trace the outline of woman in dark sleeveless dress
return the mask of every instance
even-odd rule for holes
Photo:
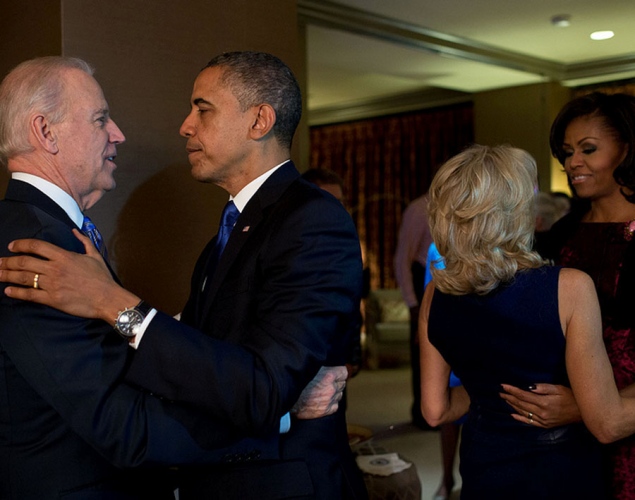
[[[592,277],[600,302],[604,340],[617,385],[619,389],[635,383],[635,97],[622,94],[609,95],[594,93],[573,100],[564,107],[554,122],[551,133],[551,149],[565,169],[578,200],[578,208],[553,226],[547,241],[550,245],[545,256],[562,265],[582,270]],[[508,388],[518,399],[508,398],[523,417],[532,411],[534,418],[548,425],[558,425],[580,419],[572,396],[566,388],[539,383],[533,394],[524,393],[512,388]],[[635,437],[630,437],[606,447],[611,497],[622,500],[635,500]]]
[[[460,454],[463,499],[601,499],[606,494],[598,440],[608,443],[635,433],[635,398],[620,396],[602,340],[600,310],[592,279],[581,271],[544,265],[540,256],[531,250],[534,221],[534,189],[537,181],[535,161],[524,151],[507,147],[473,146],[444,164],[431,182],[429,214],[432,235],[446,267],[432,270],[434,279],[426,289],[420,315],[422,386],[422,411],[430,426],[454,421],[469,410],[462,434]],[[526,388],[538,380],[571,387],[587,427],[578,422],[547,429],[535,424],[532,413],[526,422],[513,418],[514,409],[498,396],[502,382]],[[448,388],[451,367],[464,386]]]

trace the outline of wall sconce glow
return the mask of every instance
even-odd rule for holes
[[[596,31],[596,32],[591,33],[590,38],[594,40],[605,40],[614,37],[614,32],[612,31]]]

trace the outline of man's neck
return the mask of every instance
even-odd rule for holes
[[[277,145],[272,149],[268,149],[264,147],[255,153],[248,155],[243,163],[243,167],[239,167],[234,170],[235,174],[232,178],[226,179],[224,183],[217,185],[234,197],[248,185],[268,172],[290,159],[290,153],[287,149],[281,148]]]
[[[51,161],[50,157],[40,154],[36,151],[28,153],[22,154],[10,159],[8,163],[8,170],[11,174],[16,173],[22,173],[31,175],[44,180],[60,189],[72,197],[82,210],[85,209],[72,192],[66,178],[62,174],[58,165]]]
[[[46,195],[64,210],[77,226],[81,227],[83,216],[81,209],[73,198],[66,192],[58,186],[45,179],[35,175],[23,172],[12,172],[12,178],[31,185]]]
[[[275,171],[290,160],[286,160],[272,168],[269,169],[241,189],[236,195],[232,197],[239,211],[242,211],[249,201],[258,190]]]

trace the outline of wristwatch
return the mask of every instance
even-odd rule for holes
[[[131,308],[127,308],[119,312],[115,322],[114,328],[120,335],[129,340],[136,336],[141,325],[152,308],[150,305],[143,301]]]

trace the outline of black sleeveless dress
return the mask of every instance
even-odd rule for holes
[[[501,382],[524,388],[536,383],[548,383],[569,386],[565,363],[565,338],[560,324],[557,299],[559,266],[519,271],[513,281],[484,296],[473,295],[455,296],[435,291],[429,317],[429,338],[461,380],[471,399],[471,406],[462,432],[460,452],[460,469],[462,480],[462,499],[529,499],[601,499],[606,497],[600,445],[582,424],[574,424],[547,430],[516,421],[511,416],[513,409],[499,396]]]

